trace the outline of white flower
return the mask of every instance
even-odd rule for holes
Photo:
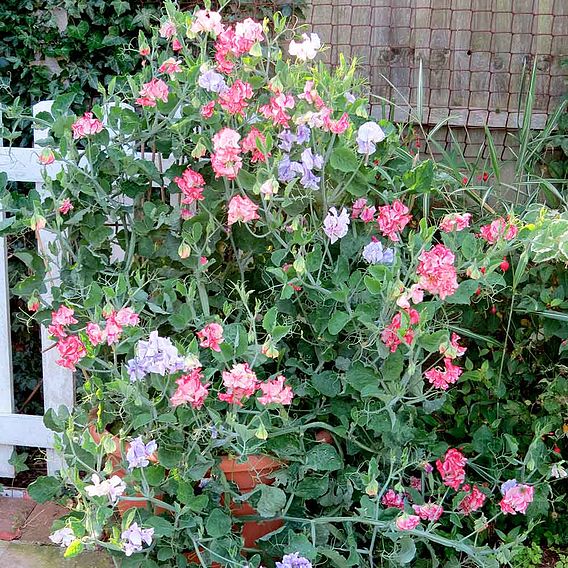
[[[358,146],[358,153],[370,155],[374,153],[376,149],[375,144],[385,139],[386,135],[379,125],[375,122],[369,121],[359,127],[356,139]]]
[[[54,544],[57,544],[63,547],[68,547],[76,538],[71,528],[65,527],[64,528],[57,530],[48,537]]]
[[[314,33],[309,34],[302,34],[302,42],[291,41],[289,45],[289,53],[302,61],[313,60],[316,56],[321,47],[321,41],[318,35]]]
[[[93,474],[91,478],[93,485],[86,486],[85,490],[90,497],[100,497],[107,496],[113,504],[118,500],[118,498],[126,491],[126,485],[121,478],[115,475],[108,479],[101,481],[99,476],[97,474]]]
[[[568,477],[568,473],[565,468],[558,464],[553,464],[551,468],[550,475],[556,479],[560,479]]]

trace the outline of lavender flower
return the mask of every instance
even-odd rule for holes
[[[277,147],[286,152],[290,152],[294,143],[297,140],[295,135],[289,130],[284,130],[277,135],[281,142]]]
[[[137,357],[135,357],[127,362],[127,371],[129,375],[131,382],[135,382],[144,378],[148,372],[146,361],[141,359]]]
[[[381,242],[377,240],[373,240],[365,246],[363,250],[363,258],[370,264],[392,264],[394,261],[394,252],[392,248],[384,248]]]
[[[320,177],[314,175],[312,171],[303,163],[295,162],[291,162],[291,170],[301,176],[300,182],[303,187],[314,190],[320,189],[319,188]]]
[[[328,214],[324,220],[324,231],[329,238],[332,244],[336,242],[338,239],[342,238],[347,234],[350,221],[347,210],[344,207],[339,215],[335,207],[331,207]]]
[[[298,145],[302,145],[310,141],[311,132],[310,128],[306,125],[301,125],[297,127],[296,134],[296,142]]]
[[[76,538],[72,529],[68,527],[64,527],[56,531],[49,536],[49,539],[55,544],[57,544],[63,547],[68,547]]]
[[[297,164],[297,162],[291,162],[288,154],[284,154],[278,166],[278,180],[284,182],[289,182],[296,177],[294,172],[292,169],[292,163]]]
[[[208,70],[201,73],[198,79],[198,85],[203,88],[209,91],[219,93],[223,92],[227,90],[227,86],[224,79],[222,75],[218,73],[213,70]]]
[[[356,101],[356,97],[350,92],[346,92],[344,96],[346,100],[349,104],[352,104]]]
[[[145,467],[149,465],[149,458],[157,451],[157,444],[153,439],[146,444],[144,444],[141,437],[137,437],[130,442],[130,446],[126,455],[129,465],[129,469],[132,469],[140,467]]]
[[[307,558],[300,556],[298,552],[294,552],[296,553],[288,554],[283,557],[281,562],[276,562],[276,568],[312,568],[312,564]]]
[[[505,495],[509,490],[518,485],[516,479],[512,479],[503,483],[500,488],[502,495]]]
[[[126,556],[131,556],[133,552],[138,552],[142,550],[144,541],[148,546],[152,544],[152,539],[154,532],[154,528],[150,528],[144,529],[138,526],[137,522],[133,522],[127,530],[123,531],[121,535],[123,549]]]
[[[367,122],[359,127],[356,139],[358,146],[358,153],[369,155],[374,153],[376,149],[375,144],[383,140],[386,136],[384,132],[378,124],[374,122]]]
[[[323,156],[316,154],[315,156],[310,148],[306,148],[301,155],[302,164],[308,169],[316,169],[320,170],[323,166]]]

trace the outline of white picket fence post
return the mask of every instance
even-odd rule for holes
[[[14,412],[12,358],[7,254],[6,239],[0,238],[0,477],[14,477],[14,468],[8,462],[15,446],[23,446],[45,448],[47,452],[48,473],[52,474],[62,467],[60,458],[55,451],[53,433],[43,425],[43,417],[18,414]],[[40,196],[45,199],[44,174],[53,180],[64,166],[58,160],[47,166],[40,165],[38,161],[41,150],[37,143],[48,136],[48,129],[34,129],[34,148],[3,147],[0,137],[0,172],[6,172],[9,181],[34,182]],[[57,365],[58,353],[44,326],[41,329],[42,361],[42,376],[45,411],[63,406],[71,409],[74,403],[74,386],[73,373]],[[50,244],[56,246],[56,234],[45,229],[39,231],[39,252],[48,263],[45,292],[41,298],[50,305],[52,298],[51,288],[58,285],[61,260],[61,251],[50,252]],[[164,158],[160,155],[142,155],[133,149],[129,149],[137,159],[153,160],[166,169],[175,162],[172,157]],[[43,101],[33,106],[33,115],[37,116],[41,112],[49,112],[53,103],[49,101]],[[124,253],[120,247],[115,247],[113,258],[120,261]],[[118,198],[122,205],[130,203],[129,198]],[[105,107],[105,120],[113,105]],[[171,205],[177,202],[171,195]],[[0,208],[0,222],[3,214]],[[131,109],[129,105],[121,105]]]

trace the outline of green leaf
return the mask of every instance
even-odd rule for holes
[[[342,172],[348,173],[356,171],[359,166],[359,162],[355,154],[350,150],[344,147],[336,147],[332,152],[330,159],[330,164],[333,168]]]
[[[13,466],[16,474],[29,470],[29,468],[26,463],[28,457],[28,453],[24,452],[18,454],[14,448],[8,463]]]
[[[276,323],[277,313],[278,315],[278,309],[275,307],[271,307],[264,316],[262,324],[264,330],[268,333],[271,334]]]
[[[261,496],[257,504],[256,509],[261,517],[271,517],[275,516],[283,509],[286,504],[286,495],[284,491],[276,487],[265,485],[261,485]]]
[[[68,546],[63,554],[64,558],[71,558],[79,555],[83,551],[84,547],[83,543],[80,539],[76,539]]]
[[[345,379],[348,384],[358,392],[366,391],[364,392],[373,392],[373,390],[378,392],[379,378],[375,371],[370,368],[364,367],[361,363],[357,362],[351,369],[346,372]]]
[[[403,180],[409,191],[420,193],[427,193],[432,189],[434,174],[433,163],[429,160],[423,162],[415,168],[403,176]]]
[[[328,491],[329,483],[328,477],[323,477],[319,478],[313,477],[306,477],[298,483],[293,494],[306,499],[315,499],[322,496]]]
[[[341,311],[336,311],[330,319],[328,324],[328,328],[329,332],[333,335],[337,335],[345,326],[349,321],[351,317],[348,313]]]
[[[30,484],[28,488],[28,493],[31,499],[41,504],[53,499],[59,491],[61,487],[61,483],[56,477],[49,476],[39,478]]]
[[[335,447],[329,444],[322,444],[316,446],[307,452],[305,464],[306,468],[318,471],[336,471],[342,469],[343,463]]]
[[[428,333],[420,335],[417,340],[417,344],[424,349],[430,353],[437,352],[441,343],[449,341],[448,332],[444,330],[440,330],[433,333]]]
[[[407,564],[411,562],[414,558],[416,554],[416,547],[413,539],[408,536],[404,536],[398,543],[398,549],[394,555],[393,554],[393,559],[397,562],[401,564]]]
[[[479,284],[476,280],[465,280],[459,284],[458,288],[454,294],[446,298],[445,302],[451,304],[470,304],[470,299],[478,288]]]
[[[217,508],[212,511],[207,518],[206,527],[207,533],[214,538],[220,538],[230,533],[232,524],[231,517],[226,514],[222,509]]]
[[[169,521],[161,517],[156,516],[152,516],[145,521],[145,525],[154,528],[154,537],[161,537],[163,536],[168,537],[172,536],[174,532],[174,528],[173,524]]]
[[[375,278],[368,275],[364,277],[364,282],[367,289],[370,293],[375,295],[381,293],[383,289],[383,283]]]
[[[332,371],[324,371],[324,372],[314,375],[311,381],[313,387],[324,396],[333,397],[338,395],[341,391],[341,382],[338,374]]]

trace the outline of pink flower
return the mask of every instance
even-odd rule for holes
[[[533,501],[534,495],[534,487],[526,484],[517,484],[516,480],[511,480],[502,485],[501,490],[504,496],[499,505],[503,513],[515,515],[519,513],[525,514],[529,504]]]
[[[73,139],[80,139],[90,135],[97,134],[103,130],[103,125],[101,121],[96,118],[93,118],[93,114],[90,112],[86,112],[83,117],[80,118],[70,126],[73,133]]]
[[[174,38],[172,41],[172,50],[175,52],[181,51],[183,49],[183,45],[181,43],[177,38]]]
[[[196,201],[203,200],[204,198],[202,194],[203,188],[205,181],[202,175],[188,167],[183,173],[181,177],[175,177],[174,181],[183,193],[182,203],[185,205],[190,205]]]
[[[40,154],[38,161],[41,165],[47,165],[52,164],[55,160],[55,156],[53,152],[50,148],[44,148]]]
[[[361,220],[366,223],[372,222],[374,220],[374,216],[376,212],[376,208],[373,206],[369,207],[365,206],[361,212],[360,217]]]
[[[423,291],[416,283],[407,290],[403,292],[396,302],[397,305],[402,308],[410,308],[410,300],[415,304],[419,304],[423,301],[424,295]]]
[[[420,517],[416,515],[403,514],[396,519],[395,523],[396,527],[400,530],[413,530],[419,525],[420,521]]]
[[[434,503],[429,502],[429,503],[422,505],[413,505],[413,509],[422,520],[436,521],[440,518],[443,513],[443,507]]]
[[[326,217],[323,222],[325,234],[330,238],[331,245],[347,235],[348,229],[350,222],[349,216],[345,208],[343,208],[340,214],[335,207],[331,207]]]
[[[350,124],[348,114],[344,113],[339,120],[332,120],[328,115],[324,119],[324,124],[327,130],[328,130],[335,134],[341,134],[346,131]]]
[[[137,104],[148,107],[155,107],[157,99],[167,103],[168,97],[168,88],[166,83],[160,79],[154,78],[149,82],[144,84],[140,91],[140,96],[136,101]]]
[[[231,87],[219,94],[218,101],[221,107],[227,112],[232,115],[237,115],[244,116],[244,110],[248,105],[246,99],[252,98],[253,94],[252,87],[248,82],[244,82],[239,79],[235,81]]]
[[[458,509],[465,514],[469,514],[481,508],[485,502],[486,498],[485,494],[480,491],[476,485],[471,489],[469,484],[465,484],[462,488],[462,491],[467,491],[468,493],[462,500],[458,505]]]
[[[417,271],[420,277],[418,284],[421,288],[432,294],[438,294],[442,300],[451,295],[456,291],[458,287],[456,270],[453,265],[455,257],[451,251],[442,244],[437,244],[429,251],[424,251],[419,257],[419,264]]]
[[[223,385],[228,392],[218,394],[219,400],[232,404],[242,406],[242,402],[243,398],[250,398],[258,388],[258,380],[255,374],[247,363],[233,365],[231,371],[223,371],[222,375],[223,379]]]
[[[362,213],[363,209],[367,207],[367,199],[365,198],[357,198],[359,199],[355,200],[352,206],[352,210],[351,217],[353,219],[358,219]]]
[[[96,346],[104,341],[103,331],[97,323],[89,322],[86,327],[86,333],[90,342],[94,346]]]
[[[219,344],[224,341],[223,334],[223,327],[217,323],[209,323],[200,331],[196,333],[200,341],[200,346],[204,348],[210,348],[214,351],[219,352],[221,351]]]
[[[159,68],[159,73],[165,73],[169,75],[173,75],[182,71],[180,64],[182,62],[172,57],[164,61]]]
[[[381,339],[386,346],[389,347],[390,352],[394,353],[402,342],[399,336],[398,331],[401,326],[401,313],[396,313],[391,322],[381,333]]]
[[[472,215],[469,213],[461,214],[457,213],[453,213],[445,216],[440,223],[439,227],[441,231],[448,233],[454,231],[458,232],[461,231],[469,226]]]
[[[422,484],[421,479],[411,475],[410,480],[410,486],[414,489],[420,492],[422,488]]]
[[[203,376],[199,367],[191,370],[188,374],[182,376],[176,380],[178,386],[170,400],[172,406],[176,407],[183,404],[189,404],[195,409],[200,409],[203,405],[209,393],[208,388],[210,384],[203,384],[201,380]]]
[[[294,108],[295,104],[293,95],[281,93],[276,96],[271,98],[268,103],[259,108],[259,112],[266,118],[272,120],[274,125],[279,125],[288,128],[291,116],[285,110]]]
[[[518,234],[518,229],[515,225],[511,224],[510,220],[506,220],[501,217],[499,217],[487,225],[480,227],[480,235],[484,240],[490,244],[494,244],[499,240],[503,238],[507,241],[511,240]]]
[[[206,256],[201,256],[199,260],[200,265],[204,266],[205,265],[208,263],[208,260]]]
[[[241,143],[241,147],[244,152],[252,152],[251,163],[256,163],[257,161],[266,162],[267,157],[271,154],[265,155],[259,150],[257,146],[257,140],[264,144],[266,140],[265,136],[257,129],[253,127],[247,136],[244,137]]]
[[[70,370],[75,371],[75,364],[86,355],[86,348],[77,336],[68,336],[60,339],[56,346],[60,356],[60,359],[56,361],[57,364]]]
[[[249,52],[252,47],[253,47],[254,43],[262,41],[264,38],[262,24],[256,22],[250,18],[248,18],[241,22],[238,22],[235,26],[235,36],[239,52],[243,54]]]
[[[450,358],[444,358],[445,371],[442,371],[437,368],[432,369],[424,373],[425,378],[435,387],[447,390],[450,384],[456,383],[463,371],[461,367],[453,364]]]
[[[145,45],[139,48],[139,54],[144,57],[149,55],[151,51],[149,46]],[[144,65],[144,62],[143,63]]]
[[[52,317],[51,324],[69,325],[74,324],[79,322],[73,317],[74,313],[74,310],[62,304],[55,312],[52,312]]]
[[[137,326],[139,323],[139,315],[130,308],[126,307],[118,310],[115,316],[116,321],[119,325],[128,326]]]
[[[201,32],[209,33],[211,32],[218,36],[224,29],[221,14],[217,12],[208,10],[200,10],[196,13],[190,29],[192,33],[203,33]]]
[[[459,345],[460,336],[453,332],[452,332],[449,346],[447,343],[442,343],[439,347],[439,352],[447,358],[453,359],[459,357],[463,356],[467,350],[467,348]]]
[[[40,303],[38,299],[36,298],[30,298],[32,299],[28,300],[27,307],[28,310],[33,313],[38,311],[40,307]]]
[[[242,165],[242,161],[240,157],[241,148],[239,144],[240,136],[236,131],[228,128],[223,128],[213,136],[213,144],[214,152],[211,157],[211,165],[217,177],[226,177],[229,179],[235,179]]]
[[[174,23],[170,20],[168,20],[162,24],[160,28],[159,33],[162,38],[169,39],[175,35],[176,33],[176,27]]]
[[[74,208],[72,203],[71,202],[70,198],[65,198],[62,202],[58,209],[58,211],[62,214],[66,214]]]
[[[103,332],[103,336],[109,346],[119,341],[123,331],[123,326],[116,320],[117,312],[113,311],[111,314],[106,317],[106,323],[105,328]]]
[[[404,511],[404,497],[401,493],[396,493],[393,489],[389,489],[383,496],[381,500],[381,504],[388,508],[397,508]]]
[[[412,218],[407,207],[396,199],[392,204],[379,207],[377,220],[380,230],[384,236],[386,236],[395,242],[400,240],[397,233],[401,232]]]
[[[284,385],[285,379],[284,375],[279,375],[273,380],[258,384],[258,386],[262,392],[264,394],[258,398],[258,402],[263,405],[273,404],[290,405],[294,395],[291,387]]]
[[[238,195],[233,197],[229,203],[228,210],[228,226],[240,221],[245,223],[260,218],[257,212],[258,206],[246,196],[244,197]]]
[[[316,109],[320,109],[324,106],[324,102],[317,92],[314,86],[314,82],[310,80],[311,81],[306,81],[302,95],[301,93],[297,98],[304,99],[309,103],[315,105]]]
[[[443,479],[444,485],[452,488],[458,490],[465,480],[465,467],[467,460],[459,450],[451,448],[447,451],[443,460],[436,460],[436,466]]]
[[[210,102],[203,105],[200,111],[201,116],[202,116],[207,119],[212,117],[214,113],[215,101],[210,101]]]

